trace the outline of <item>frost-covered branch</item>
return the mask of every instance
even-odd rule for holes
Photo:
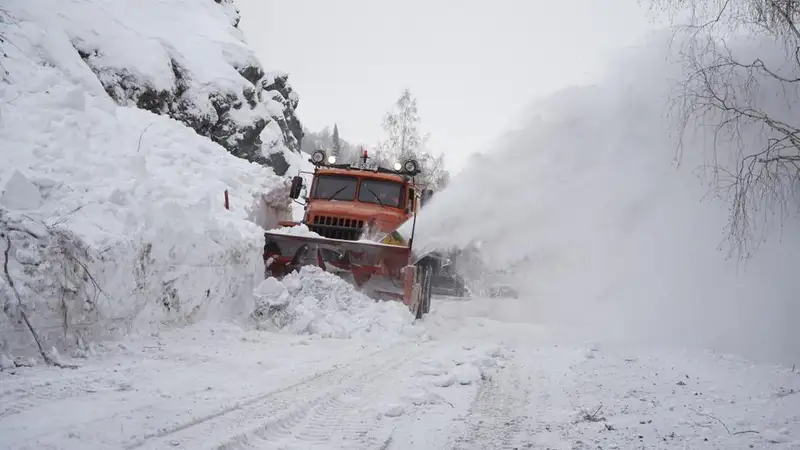
[[[691,411],[701,416],[707,417],[713,420],[722,425],[729,435],[737,435],[753,433],[754,434],[759,434],[759,432],[755,430],[746,430],[733,432],[722,420],[711,414],[698,411],[694,409],[690,408]]]
[[[25,324],[47,364],[63,367],[72,367],[59,362],[55,354],[45,353],[50,337],[47,330],[49,324],[61,323],[65,341],[73,327],[70,312],[82,314],[89,313],[99,316],[98,299],[102,294],[113,304],[113,299],[100,284],[88,266],[92,259],[87,246],[75,235],[69,231],[22,214],[0,209],[0,240],[5,240],[3,284],[6,288],[9,301],[5,310],[9,320]],[[45,329],[36,329],[34,319],[31,315],[34,310],[40,313]],[[16,307],[10,308],[12,298],[16,299]]]
[[[408,89],[404,89],[402,94],[395,103],[392,110],[385,114],[383,126],[387,138],[378,144],[381,150],[381,163],[390,166],[396,161],[403,161],[410,158],[416,159],[422,172],[416,178],[417,184],[423,189],[441,190],[449,181],[449,173],[445,170],[443,156],[434,157],[426,148],[430,135],[420,133],[420,119],[416,100]]]
[[[765,225],[771,216],[778,212],[783,215],[800,207],[797,196],[800,191],[800,125],[795,108],[800,107],[800,34],[796,25],[800,12],[800,0],[651,0],[651,5],[664,11],[689,13],[690,23],[679,28],[691,30],[682,53],[686,76],[680,86],[674,104],[680,112],[682,134],[698,126],[711,126],[714,131],[711,172],[718,191],[729,197],[731,206],[728,229],[729,241],[741,257],[748,257],[759,241],[753,239],[757,224]],[[783,49],[783,53],[739,45],[736,52],[729,45],[730,33],[744,33],[775,41],[775,49]],[[727,148],[723,151],[722,143],[734,148],[733,155]],[[779,104],[773,98],[780,98],[783,103]],[[778,97],[769,93],[780,92]]]
[[[32,336],[44,361],[49,365],[55,366],[61,368],[78,368],[74,365],[64,364],[54,360],[47,353],[44,349],[40,338],[25,312],[23,303],[9,270],[9,255],[12,244],[9,232],[2,232],[0,236],[5,239],[6,247],[4,250],[3,271],[4,278],[11,289],[18,303],[20,314]]]

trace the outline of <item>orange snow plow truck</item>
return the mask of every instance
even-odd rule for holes
[[[420,170],[415,160],[395,163],[392,169],[369,164],[367,150],[363,151],[359,164],[336,164],[336,156],[328,156],[323,150],[317,150],[311,156],[310,162],[315,166],[313,173],[303,172],[312,175],[310,186],[305,186],[303,178],[299,174],[293,178],[290,193],[292,200],[305,206],[302,222],[282,221],[279,228],[265,233],[264,257],[268,276],[279,278],[306,265],[316,265],[329,272],[333,272],[351,282],[374,299],[402,301],[416,317],[420,318],[430,311],[432,262],[430,255],[415,260],[412,248],[416,216],[421,206],[432,194],[431,190],[420,191],[414,181]],[[411,235],[407,242],[396,230],[409,219],[413,219]],[[293,228],[304,224],[309,230]]]

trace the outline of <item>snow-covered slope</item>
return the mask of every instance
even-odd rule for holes
[[[416,248],[466,244],[482,239],[482,253],[492,268],[513,267],[523,298],[528,298],[528,320],[573,324],[594,337],[700,344],[761,358],[777,358],[790,364],[800,360],[800,336],[796,323],[800,313],[800,286],[793,277],[800,253],[798,222],[790,217],[781,230],[773,225],[770,238],[745,266],[727,258],[720,250],[728,217],[728,199],[712,198],[696,174],[708,153],[706,145],[715,129],[691,122],[679,169],[675,167],[676,145],[675,123],[681,118],[666,116],[676,84],[684,75],[673,57],[680,47],[679,40],[670,43],[669,36],[657,36],[611,62],[606,77],[593,86],[570,88],[538,101],[530,108],[519,129],[505,136],[498,150],[480,157],[429,204],[417,220]],[[759,95],[781,116],[797,117],[796,99],[763,83]],[[764,46],[757,55],[781,57],[780,49]],[[745,141],[754,137],[757,127],[739,129]],[[726,153],[718,152],[719,162],[726,163]],[[729,43],[735,51],[751,50]]]
[[[122,1],[30,0],[12,0],[4,3],[7,21],[29,31],[29,36],[51,55],[64,74],[88,91],[99,93],[104,91],[120,105],[133,106],[175,118],[204,136],[209,137],[236,155],[252,161],[270,164],[281,175],[287,168],[282,153],[299,150],[302,128],[294,113],[299,100],[283,72],[265,72],[238,28],[239,12],[231,0]],[[10,31],[9,44],[16,43],[16,32]],[[41,27],[46,33],[36,32],[30,27]],[[96,76],[87,76],[87,69]]]
[[[89,339],[126,331],[213,317],[218,319],[246,317],[254,310],[252,291],[264,276],[261,229],[289,217],[288,182],[269,168],[234,156],[225,149],[241,148],[248,124],[270,121],[260,136],[284,135],[275,146],[281,152],[291,140],[269,117],[289,111],[269,97],[275,94],[256,87],[252,81],[282,84],[281,78],[269,75],[249,77],[260,68],[232,25],[237,19],[235,8],[228,1],[78,1],[10,0],[0,7],[2,80],[0,87],[0,258],[11,277],[0,276],[0,354],[35,350],[22,314],[24,310],[47,348],[72,346]],[[183,122],[199,119],[215,121],[221,133],[203,137]],[[212,97],[222,95],[230,105],[223,122]],[[224,210],[224,191],[229,192],[231,211]],[[251,102],[239,100],[252,93]]]

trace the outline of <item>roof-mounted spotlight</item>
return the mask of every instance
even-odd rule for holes
[[[393,166],[394,170],[398,172],[402,170],[403,166],[400,162],[395,162]]]
[[[327,163],[332,165],[333,164],[336,162],[336,156],[334,155],[329,155],[327,159]]]
[[[418,173],[418,165],[416,161],[412,159],[408,160],[403,163],[403,169],[406,173],[410,174],[414,174]]]
[[[318,150],[314,152],[313,152],[311,156],[311,161],[313,164],[318,165],[322,164],[325,160],[325,152],[322,150]]]

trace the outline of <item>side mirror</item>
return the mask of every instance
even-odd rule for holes
[[[303,186],[303,181],[302,177],[298,175],[298,176],[293,177],[290,191],[289,195],[291,199],[296,199],[299,197],[301,190]]]
[[[428,201],[429,201],[433,194],[433,190],[429,189],[426,189],[421,192],[421,203],[423,207]]]

